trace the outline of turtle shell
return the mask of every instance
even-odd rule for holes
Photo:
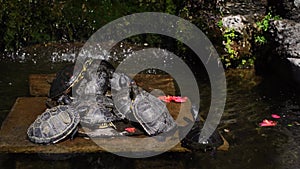
[[[146,91],[143,90],[136,95],[135,99],[132,104],[132,109],[134,116],[136,119],[147,133],[149,135],[156,135],[160,133],[167,132],[171,130],[176,127],[176,124],[174,120],[170,114],[165,104],[160,100]]]
[[[92,100],[87,100],[85,101],[79,101],[81,102],[74,105],[76,106],[75,108],[77,112],[78,112],[80,116],[80,120],[81,124],[85,127],[94,128],[101,128],[110,127],[105,125],[107,124],[118,119],[112,112],[112,109],[105,107],[104,105]]]
[[[97,91],[96,89],[96,94],[105,94],[107,92],[109,85],[109,76],[107,72],[105,71],[99,71],[98,73],[98,77],[96,81]]]
[[[55,98],[63,94],[64,93],[69,93],[71,92],[67,90],[69,89],[77,82],[82,79],[83,75],[83,72],[85,72],[87,67],[91,64],[93,60],[91,59],[87,59],[86,61],[81,64],[72,65],[68,65],[61,70],[56,74],[56,77],[52,82],[49,93],[49,97],[52,99],[53,98]]]
[[[74,84],[73,92],[77,94],[77,96],[83,97],[96,94],[99,95],[104,95],[107,91],[110,86],[109,79],[114,69],[113,67],[109,62],[102,60],[99,66],[98,62],[92,62],[94,63],[90,65],[90,67],[89,71],[86,71],[84,75],[85,78],[83,79],[78,83]]]
[[[76,128],[80,120],[80,116],[79,115],[71,106],[63,105],[59,105],[59,106],[51,108],[52,109],[47,109],[39,116],[37,118],[29,127],[27,131],[27,133],[29,140],[35,143],[42,143],[46,144],[51,143],[55,143],[63,139],[72,133]]]
[[[129,77],[126,75],[122,73],[115,73],[114,72],[113,77],[110,81],[111,82],[111,86],[112,94],[114,102],[114,106],[116,110],[115,115],[116,113],[118,117],[122,119],[127,118],[129,118],[129,115],[132,114],[131,107],[132,100],[130,96],[131,92],[131,89],[130,84],[131,84],[133,80]]]
[[[192,150],[195,151],[204,151],[204,152],[215,149],[223,144],[224,144],[224,140],[222,138],[220,134],[216,129],[207,140],[203,141],[200,137],[204,123],[205,122],[196,121],[193,126],[191,130],[189,132],[181,142],[181,144],[182,146]]]
[[[50,89],[49,96],[50,98],[54,98],[60,95],[67,90],[70,86],[69,82],[73,75],[74,65],[68,65],[63,68],[63,69],[56,73],[56,77],[55,78],[52,82]]]
[[[116,92],[122,90],[129,90],[131,87],[132,82],[133,84],[133,80],[128,76],[123,73],[114,73],[111,79],[110,80],[110,81],[112,92]]]

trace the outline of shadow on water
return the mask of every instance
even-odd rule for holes
[[[299,131],[299,126],[293,125],[293,121],[278,120],[278,125],[274,127],[267,127],[263,128],[258,125],[263,119],[271,119],[271,114],[275,113],[282,116],[287,115],[291,111],[300,111],[298,104],[296,95],[293,90],[282,81],[272,77],[266,78],[255,76],[255,72],[251,69],[245,70],[230,70],[226,72],[227,84],[227,99],[225,109],[218,129],[230,144],[230,150],[225,152],[219,151],[213,156],[211,152],[187,153],[165,153],[161,155],[145,159],[130,159],[117,156],[109,153],[92,154],[55,155],[21,154],[0,154],[0,169],[17,168],[70,168],[74,169],[79,168],[162,168],[170,168],[174,169],[189,168],[201,169],[212,168],[223,168],[227,169],[240,168],[247,168],[251,169],[255,168],[264,169],[296,168],[300,166],[298,158],[299,152],[300,139],[296,132]],[[53,73],[63,67],[64,63],[39,63],[35,64],[31,62],[22,63],[14,62],[0,62],[1,71],[0,78],[0,122],[2,122],[8,113],[16,98],[22,96],[28,96],[28,75],[32,73]],[[209,85],[200,80],[201,102],[201,114],[205,116],[209,106],[209,101],[204,98],[209,98],[210,93],[209,89]]]

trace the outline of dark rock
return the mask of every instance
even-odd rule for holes
[[[276,51],[280,57],[289,58],[287,57],[296,58],[300,58],[300,24],[290,20],[276,20],[271,22],[271,27],[270,31],[273,39],[274,40],[275,48]]]
[[[268,0],[268,5],[271,9],[273,11],[277,14],[286,19],[294,20],[295,21],[299,23],[300,21],[300,0]]]
[[[266,67],[268,72],[274,74],[278,75],[279,78],[286,81],[287,83],[292,85],[296,90],[300,90],[299,86],[300,82],[300,39],[300,23],[291,20],[283,19],[281,20],[275,20],[270,22],[270,26],[268,42],[265,48],[265,52],[262,56],[264,57],[259,59],[263,62],[262,65]],[[256,70],[259,70],[259,66],[256,66]]]
[[[221,6],[220,9],[223,14],[240,15],[263,15],[266,13],[266,9],[267,3],[263,0],[230,0],[232,1],[228,1]]]

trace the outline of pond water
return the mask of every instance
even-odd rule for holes
[[[218,129],[231,145],[229,151],[217,151],[214,156],[211,152],[179,153],[165,153],[161,155],[145,159],[131,159],[117,156],[109,153],[97,154],[85,154],[57,155],[53,158],[36,154],[0,154],[0,169],[17,168],[83,168],[135,168],[139,169],[146,168],[170,168],[174,169],[189,168],[201,169],[212,168],[223,168],[227,169],[240,168],[276,169],[289,168],[299,168],[300,164],[299,156],[300,154],[300,137],[298,134],[300,130],[299,122],[300,108],[298,105],[298,98],[293,89],[283,81],[271,76],[264,78],[255,75],[255,71],[251,69],[226,70],[227,88],[227,99],[224,113]],[[32,73],[54,73],[66,64],[62,62],[51,63],[46,61],[40,62],[26,61],[22,63],[2,60],[0,63],[1,74],[0,75],[0,125],[10,110],[16,98],[22,96],[29,96],[28,87],[28,75]],[[199,80],[199,88],[201,92],[201,113],[204,117],[209,105],[209,93],[209,84],[204,80]],[[264,119],[272,119],[271,114],[279,114],[282,118],[278,120],[278,125],[273,127],[259,127],[259,123]]]

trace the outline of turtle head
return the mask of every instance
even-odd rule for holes
[[[142,88],[139,88],[134,80],[133,79],[130,83],[130,97],[133,101],[134,100],[136,96],[140,93],[141,89]]]

